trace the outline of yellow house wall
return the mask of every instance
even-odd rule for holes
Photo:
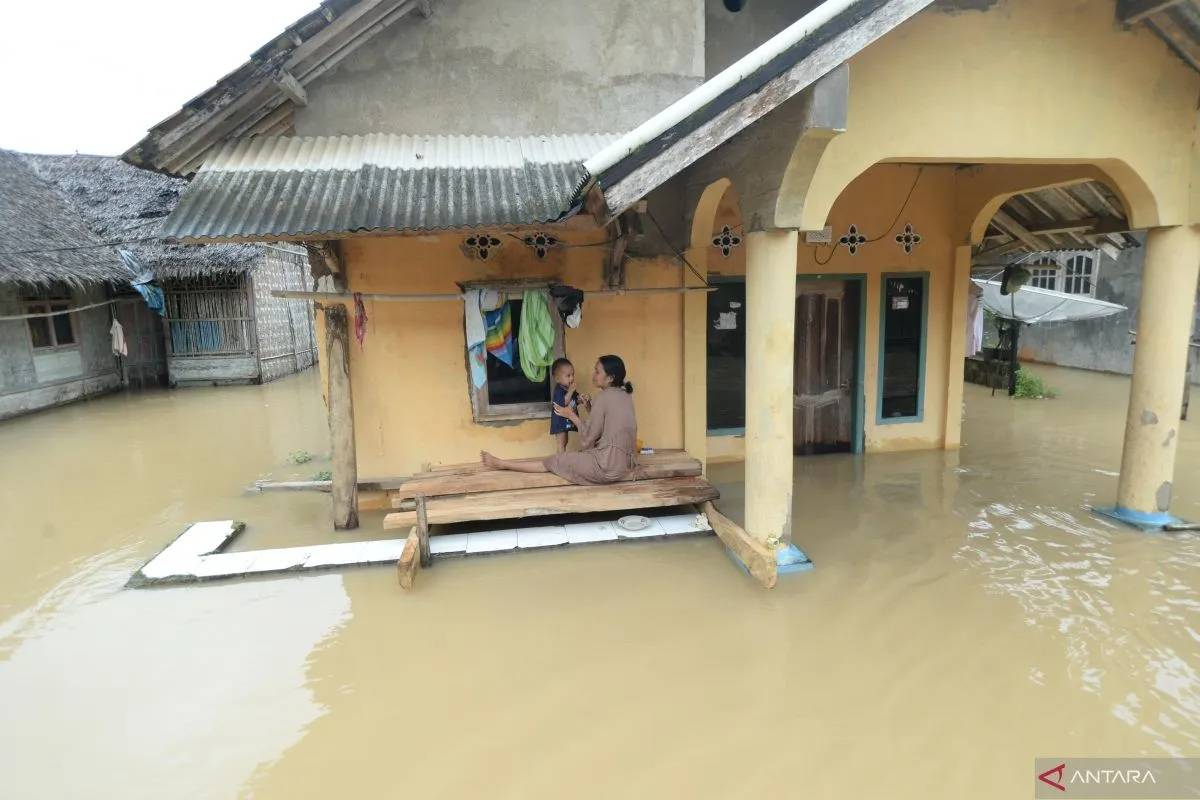
[[[412,474],[426,465],[475,461],[483,448],[508,457],[548,455],[555,451],[547,420],[477,423],[472,419],[466,358],[462,301],[396,302],[365,300],[369,331],[362,347],[352,343],[351,363],[359,479]],[[486,262],[467,257],[459,245],[466,234],[354,238],[341,242],[351,291],[369,293],[431,293],[458,292],[457,282],[543,278],[552,278],[587,291],[601,288],[603,263],[607,250],[598,231],[554,230],[556,236],[594,246],[555,250],[542,262],[524,244],[501,233],[504,243],[494,258]],[[582,386],[586,384],[597,356],[607,353],[620,354],[636,387],[634,396],[640,436],[649,447],[676,448],[683,446],[682,384],[682,294],[586,296],[581,328],[566,331],[566,354],[574,363]],[[630,287],[679,286],[679,266],[668,260],[632,260],[627,269]]]
[[[925,11],[851,59],[848,129],[832,140],[822,157],[804,205],[804,229],[820,229],[843,188],[872,165],[886,160],[979,162],[1093,162],[1104,168],[1128,201],[1136,227],[1196,222],[1197,209],[1191,207],[1189,187],[1200,77],[1169,50],[1166,44],[1142,24],[1126,29],[1117,24],[1112,0],[1001,0],[984,13]]]
[[[961,403],[962,359],[952,359],[955,341],[965,337],[965,324],[952,328],[956,315],[952,300],[956,283],[966,282],[967,272],[955,270],[955,168],[944,166],[913,166],[886,164],[873,166],[849,184],[835,205],[830,217],[835,241],[853,224],[869,239],[880,238],[851,255],[846,248],[806,245],[802,237],[798,250],[797,279],[815,276],[865,275],[864,401],[864,445],[868,453],[957,446],[956,435],[947,441],[947,401]],[[919,422],[881,424],[876,421],[878,388],[880,304],[883,274],[901,272],[929,272],[923,417]],[[708,437],[709,462],[735,460],[744,457],[743,438],[735,436]],[[894,237],[909,223],[923,239],[910,256],[904,252]],[[744,253],[740,260],[709,259],[710,271],[731,275],[744,274]],[[902,215],[901,209],[911,189],[912,197]],[[715,227],[718,231],[724,222],[719,211]],[[919,169],[922,175],[913,190]]]

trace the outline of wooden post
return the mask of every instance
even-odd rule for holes
[[[416,500],[417,522],[416,530],[418,535],[420,554],[420,563],[422,567],[428,567],[432,564],[429,536],[429,527],[427,515],[426,500],[425,496],[418,496]]]
[[[402,588],[406,590],[411,589],[415,581],[415,577],[421,561],[419,554],[420,546],[417,529],[413,528],[407,538],[397,565],[398,582]]]
[[[324,307],[327,354],[327,401],[332,453],[332,493],[335,529],[354,529],[358,527],[356,454],[349,356],[349,330],[347,310],[344,305],[338,304]]]

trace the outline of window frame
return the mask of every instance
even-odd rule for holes
[[[886,272],[881,274],[879,283],[880,307],[876,377],[876,425],[912,424],[924,422],[924,408],[926,380],[926,368],[929,334],[929,301],[932,288],[931,271]],[[886,316],[887,296],[886,287],[889,279],[912,279],[919,278],[923,281],[921,319],[921,339],[919,353],[917,397],[917,415],[901,417],[883,417],[884,374],[886,355]]]
[[[36,354],[71,350],[80,348],[80,333],[75,311],[70,309],[72,302],[71,298],[57,297],[29,298],[20,301],[24,314],[43,314],[54,310],[54,305],[66,305],[68,309],[67,313],[54,315],[67,317],[71,330],[72,342],[65,344],[59,344],[53,317],[48,316],[39,318],[47,322],[47,331],[52,341],[51,345],[39,346],[34,343],[31,319],[26,319],[25,329],[31,352]]]
[[[468,391],[471,404],[473,421],[479,423],[548,419],[552,416],[551,401],[492,405],[490,399],[487,380],[481,387],[475,387],[470,378],[470,361],[465,361]],[[555,329],[555,341],[554,350],[556,358],[565,357],[565,327],[549,292],[549,283],[542,281],[531,283],[518,281],[493,281],[462,283],[459,287],[465,291],[469,289],[498,289],[512,295],[534,289],[546,292]],[[463,330],[463,352],[466,357],[465,329]],[[465,315],[465,295],[461,301]],[[514,329],[514,338],[519,332]]]

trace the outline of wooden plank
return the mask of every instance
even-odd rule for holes
[[[324,308],[326,339],[326,358],[328,382],[327,393],[328,415],[332,453],[332,495],[334,515],[335,529],[354,529],[359,525],[357,504],[357,469],[352,396],[350,379],[348,314],[345,306],[335,305]]]
[[[1118,0],[1117,14],[1119,19],[1123,24],[1132,25],[1150,16],[1180,4],[1184,0]]]
[[[307,105],[307,94],[302,84],[289,72],[285,70],[278,74],[276,81],[279,90],[297,106],[303,107]]]
[[[419,495],[416,499],[417,524],[415,529],[418,536],[421,567],[429,567],[432,562],[430,548],[426,498]]]
[[[456,474],[466,475],[494,471],[477,461],[457,464],[452,464],[430,467],[412,476],[410,480],[417,480],[429,477]],[[639,466],[677,461],[681,457],[692,458],[683,450],[674,449],[670,450],[658,450],[653,453],[639,454],[638,459]],[[515,459],[515,461],[526,463],[544,460],[544,456],[524,459]]]
[[[431,497],[562,486],[570,486],[570,482],[552,473],[524,473],[509,471],[483,471],[474,473],[462,474],[453,473],[413,479],[391,493],[392,508],[409,508],[413,499],[420,495]],[[703,474],[699,460],[681,456],[675,459],[639,466],[629,480],[649,480],[678,477],[693,477]]]
[[[710,500],[704,503],[701,507],[714,531],[724,544],[746,567],[751,576],[766,588],[772,588],[777,582],[777,571],[775,554],[767,545],[751,536],[742,528],[719,512]]]
[[[409,533],[397,564],[398,581],[401,587],[406,590],[411,589],[415,581],[416,573],[420,564],[420,544],[417,532],[415,528]]]
[[[428,524],[522,518],[549,515],[586,513],[694,504],[718,498],[720,493],[708,482],[697,476],[594,486],[553,487],[489,493],[483,496],[471,495],[428,499],[426,506]],[[395,529],[417,524],[417,511],[395,511],[384,518],[384,529]]]

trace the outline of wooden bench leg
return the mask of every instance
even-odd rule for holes
[[[418,533],[414,527],[408,536],[397,564],[398,581],[401,587],[406,590],[411,589],[415,581],[416,574],[420,564],[420,546]]]
[[[777,567],[775,553],[765,544],[752,537],[742,528],[718,511],[712,502],[708,500],[701,507],[715,533],[730,551],[744,564],[751,576],[766,588],[772,588],[777,582]]]
[[[424,496],[418,496],[416,500],[416,507],[418,519],[416,529],[418,536],[421,568],[428,568],[432,563],[429,536],[429,526],[427,517],[426,500]]]

